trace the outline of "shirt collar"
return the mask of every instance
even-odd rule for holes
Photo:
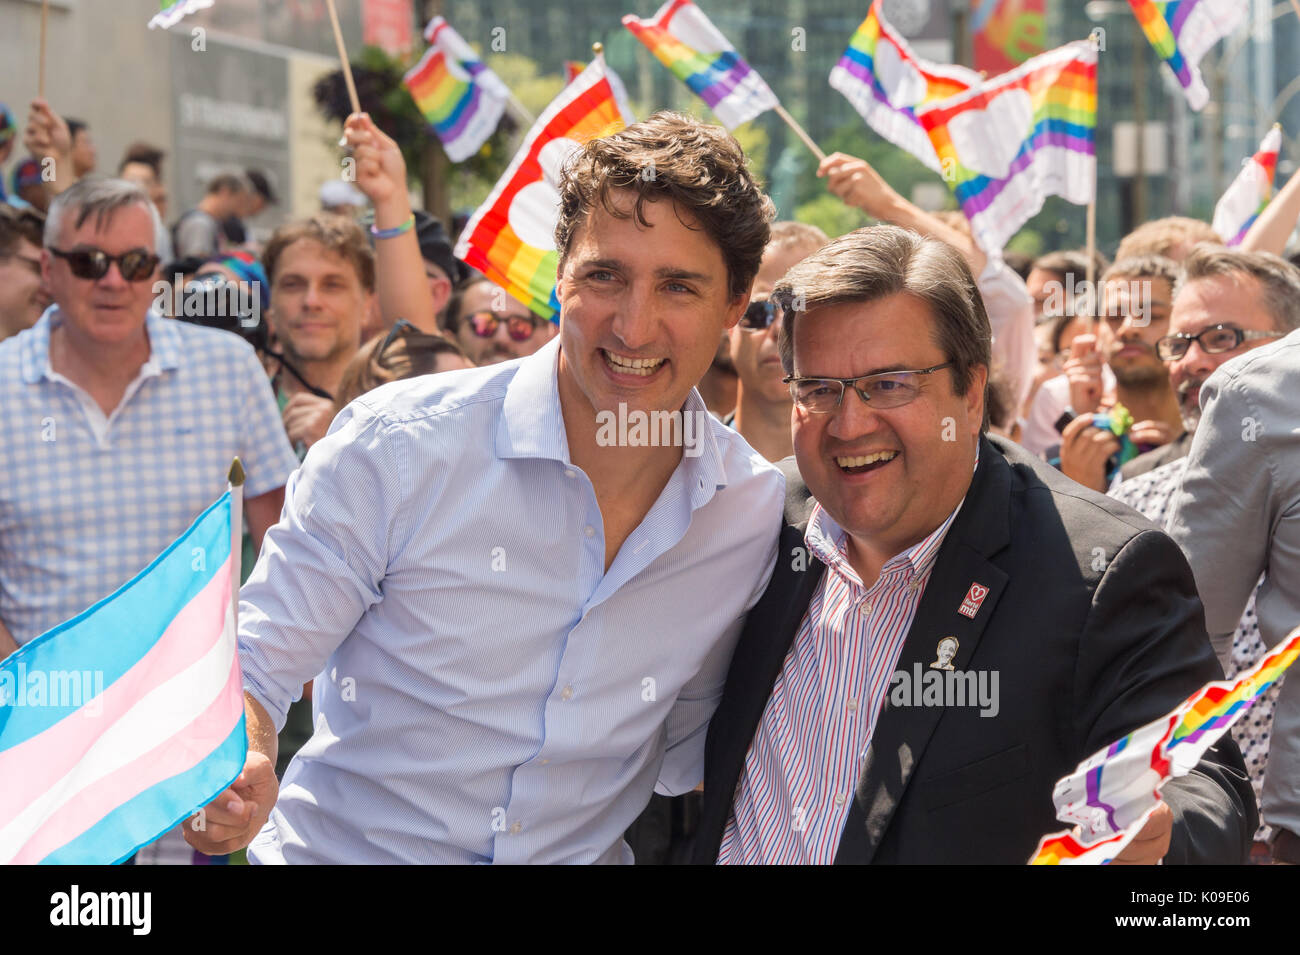
[[[57,304],[51,304],[29,331],[21,336],[21,376],[24,383],[34,384],[52,375],[49,352],[51,330],[62,322]],[[176,320],[167,319],[150,308],[146,314],[146,331],[150,344],[150,355],[144,366],[146,372],[158,372],[180,368],[182,361],[182,350],[179,330],[171,323]]]
[[[558,391],[558,363],[561,347],[558,335],[535,353],[522,359],[506,390],[496,436],[496,452],[499,458],[546,458],[570,464],[567,439]],[[714,419],[696,388],[691,388],[682,411],[693,420],[696,455],[683,454],[681,465],[690,479],[689,486],[693,508],[699,507],[727,483],[722,453],[714,433]]]
[[[829,514],[817,502],[810,517],[805,535],[805,542],[811,552],[828,567],[837,567],[843,570],[847,565],[847,534]],[[926,575],[932,567],[947,532],[964,504],[965,495],[942,524],[920,541],[886,561],[882,568],[881,577],[892,570],[909,565],[914,576]],[[979,446],[977,441],[974,468],[979,468]]]

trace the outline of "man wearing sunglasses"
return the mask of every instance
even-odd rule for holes
[[[225,490],[230,461],[239,455],[247,472],[245,513],[256,546],[280,512],[285,481],[297,463],[284,436],[266,376],[253,349],[236,335],[164,318],[152,309],[157,258],[153,249],[162,226],[146,192],[134,184],[114,179],[81,180],[55,198],[46,222],[40,267],[54,302],[33,327],[0,344],[0,460],[7,462],[0,486],[0,619],[20,645],[88,608],[144,568]]]
[[[1204,605],[1207,628],[1226,672],[1239,672],[1276,645],[1300,622],[1300,539],[1296,515],[1300,513],[1300,419],[1295,406],[1300,387],[1300,351],[1293,331],[1300,326],[1300,272],[1273,254],[1198,248],[1187,259],[1175,300],[1172,333],[1160,343],[1194,435],[1188,458],[1151,473],[1145,501],[1132,501],[1146,513],[1161,499],[1169,505],[1164,519],[1191,564]],[[1251,710],[1249,733],[1241,737],[1260,787],[1263,820],[1272,831],[1271,855],[1274,860],[1300,865],[1300,679],[1290,677]],[[1258,725],[1255,709],[1275,703],[1271,724]]]
[[[1190,571],[1174,543],[1126,509],[1075,484],[1007,440],[987,435],[986,391],[991,350],[989,321],[969,268],[954,247],[893,226],[876,226],[836,239],[789,271],[772,294],[782,309],[781,355],[793,399],[794,464],[782,462],[787,478],[786,517],[774,579],[746,622],[706,744],[706,775],[695,861],[709,863],[1025,863],[1042,836],[1060,829],[1051,799],[1055,782],[1097,751],[1174,708],[1206,681],[1222,676],[1204,631]],[[1239,755],[1229,742],[1162,791],[1165,802],[1119,859],[1126,862],[1242,861],[1256,814]]]
[[[448,331],[475,365],[484,366],[533,354],[554,338],[558,331],[558,326],[535,315],[485,276],[474,275],[458,288],[447,307],[446,320]]]
[[[748,443],[770,461],[777,462],[793,453],[790,434],[791,397],[783,376],[777,344],[780,331],[779,311],[771,300],[772,289],[788,270],[828,241],[826,235],[817,227],[795,222],[777,222],[772,225],[772,235],[752,291],[750,303],[740,321],[730,330],[730,354],[739,379],[736,411],[722,420],[736,429]]]

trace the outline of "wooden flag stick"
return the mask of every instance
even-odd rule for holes
[[[776,112],[787,124],[821,162],[826,159],[826,155],[809,136],[797,121],[778,103],[774,108]]]
[[[335,0],[327,0],[328,9],[349,96],[353,113],[360,113],[361,109],[342,34],[336,9]]]
[[[1095,191],[1096,186],[1094,181],[1094,200],[1088,203],[1086,213],[1086,277],[1089,301],[1084,333],[1090,335],[1094,333],[1094,319],[1097,310],[1098,296],[1094,285],[1095,281],[1095,246],[1096,214]]]
[[[42,0],[39,54],[38,89],[38,98],[45,99],[45,78],[46,46],[48,11],[48,0]]]

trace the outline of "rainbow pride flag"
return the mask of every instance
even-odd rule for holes
[[[559,304],[555,291],[558,263],[554,232],[558,220],[560,172],[568,157],[591,139],[616,133],[633,120],[625,101],[614,87],[602,57],[597,57],[577,78],[567,85],[534,124],[508,169],[463,228],[454,255],[486,275],[537,315],[558,322]]]
[[[1229,247],[1237,247],[1272,198],[1277,162],[1281,144],[1281,127],[1275,124],[1264,137],[1257,152],[1243,163],[1243,167],[1216,204],[1212,226]]]
[[[476,153],[496,129],[510,97],[509,90],[496,74],[477,58],[473,50],[440,15],[427,24],[424,36],[430,45],[419,61],[404,75],[403,80],[417,107],[438,136],[449,159],[453,162],[463,161]]]
[[[874,0],[866,18],[858,27],[844,53],[830,74],[830,86],[843,94],[854,108],[879,135],[915,156],[936,172],[942,171],[938,157],[926,131],[916,118],[915,108],[948,98],[980,84],[983,79],[978,73],[960,66],[944,66],[928,62],[915,55],[906,41],[883,17],[882,0]]]
[[[644,20],[632,15],[623,16],[622,22],[654,55],[706,103],[725,127],[732,130],[779,104],[776,96],[763,80],[736,51],[723,35],[691,0],[668,0],[651,19]]]
[[[148,24],[148,28],[153,29],[157,28],[168,29],[187,15],[212,6],[215,0],[160,0],[159,12],[152,17]]]
[[[1019,228],[1041,209],[1048,195],[1059,195],[1076,204],[1086,204],[1094,200],[1096,175],[1095,152],[1097,51],[1090,41],[1077,41],[1032,58],[1014,70],[944,100],[915,108],[917,119],[925,129],[939,159],[941,170],[970,222],[974,239],[987,254],[996,257]]]
[[[123,861],[211,801],[240,774],[247,753],[241,673],[237,653],[236,616],[242,524],[242,488],[233,487],[201,514],[186,532],[134,578],[84,612],[23,645],[0,665],[0,864],[108,864]]]
[[[1199,61],[1216,42],[1232,33],[1242,21],[1249,6],[1244,0],[1174,0],[1167,2],[1152,0],[1128,0],[1145,36],[1181,85],[1191,108],[1199,111],[1209,102],[1209,93],[1199,69]]]
[[[1053,794],[1058,819],[1078,824],[1076,831],[1051,834],[1041,840],[1030,864],[1089,863],[1108,862],[1128,844],[1160,802],[1159,789],[1171,779],[1188,774],[1202,757],[1300,655],[1300,626],[1259,662],[1230,681],[1214,681],[1197,691],[1170,713],[1142,727],[1081,763],[1074,773],[1058,781]],[[1081,851],[1105,846],[1104,851],[1094,853]]]

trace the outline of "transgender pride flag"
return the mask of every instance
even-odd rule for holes
[[[780,104],[775,95],[765,82],[735,50],[723,35],[691,0],[668,0],[649,21],[627,14],[621,21],[653,54],[706,103],[725,127],[732,130]]]
[[[1243,163],[1243,167],[1215,206],[1212,226],[1227,246],[1235,248],[1240,245],[1249,230],[1272,197],[1276,167],[1281,144],[1281,129],[1276,124],[1264,137],[1257,152]]]
[[[182,821],[225,789],[241,771],[246,753],[242,684],[237,649],[235,610],[239,575],[242,486],[229,489],[150,565],[116,591],[81,614],[28,642],[0,664],[0,864],[106,864],[120,862]]]

